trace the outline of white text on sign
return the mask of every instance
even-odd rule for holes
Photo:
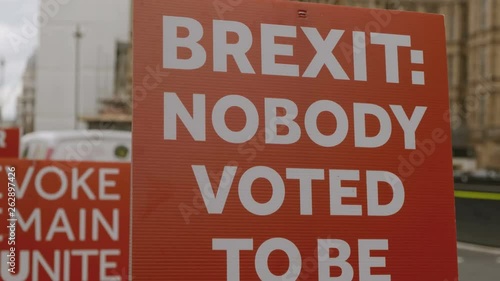
[[[105,239],[113,244],[124,239],[120,228],[123,223],[122,211],[116,203],[120,201],[123,194],[117,181],[122,169],[103,167],[78,167],[67,170],[58,166],[67,167],[53,161],[53,164],[39,168],[31,165],[21,172],[16,168],[16,178],[12,180],[15,191],[15,197],[20,203],[33,208],[26,208],[15,209],[16,235],[23,237],[24,243],[17,242],[15,252],[1,249],[0,263],[7,266],[0,266],[0,280],[20,281],[25,280],[42,280],[44,275],[53,280],[72,280],[78,275],[80,280],[90,280],[92,274],[99,274],[99,280],[117,280],[121,278],[118,274],[118,261],[124,254],[121,249],[112,245],[100,246],[99,242]],[[29,249],[28,245],[37,245],[41,243],[58,243],[55,248]],[[13,168],[0,166],[1,176],[12,177]],[[44,203],[48,201],[57,207],[52,208],[40,207],[31,202]],[[81,203],[81,207],[68,208],[64,206],[64,202],[77,205]],[[97,204],[101,201],[106,203],[111,208],[100,208]],[[17,264],[16,271],[8,270]],[[80,266],[81,272],[77,271]]]
[[[333,52],[342,37],[346,35],[346,30],[333,29],[321,32],[313,27],[301,27],[285,25],[267,24],[260,25],[261,74],[268,75],[313,78],[317,77],[323,67],[328,69],[333,79],[342,80],[369,81],[367,66],[367,36],[370,40],[371,45],[385,46],[385,52],[379,55],[385,55],[386,83],[400,83],[400,75],[398,49],[411,47],[411,36],[398,34],[352,31],[352,38],[354,70],[352,74],[348,74]],[[207,51],[200,42],[205,35],[205,31],[201,23],[195,19],[183,17],[163,16],[163,68],[168,69],[194,70],[203,67],[207,62]],[[228,56],[233,58],[242,74],[256,74],[255,68],[246,55],[254,46],[254,35],[249,27],[243,23],[235,21],[213,20],[213,72],[228,72]],[[316,50],[316,54],[306,69],[302,71],[297,64],[285,64],[276,62],[279,56],[294,57],[294,46],[276,43],[276,38],[298,38],[297,34],[299,30],[303,32],[311,46]],[[424,63],[424,51],[408,49],[411,55],[411,63],[420,65]],[[412,85],[425,85],[425,76],[423,71],[412,71]],[[188,49],[192,54],[190,58],[179,58],[179,48]],[[178,37],[177,32],[179,28],[186,28],[190,34],[186,37]],[[230,33],[238,35],[239,40],[235,43],[228,43],[228,37]],[[327,34],[325,39],[321,33]]]
[[[412,64],[424,64],[424,51],[412,49],[411,35],[353,31],[337,29],[319,30],[314,27],[269,24],[261,23],[258,33],[242,22],[213,20],[209,29],[194,18],[163,16],[163,68],[186,71],[209,67],[215,72],[229,72],[228,61],[234,61],[241,74],[297,77],[315,79],[325,67],[332,79],[358,83],[370,81],[367,56],[369,48],[376,48],[377,55],[385,59],[385,84],[400,84],[400,51],[407,51]],[[262,128],[265,133],[265,144],[288,145],[309,141],[326,150],[341,145],[352,134],[355,149],[375,149],[388,146],[403,150],[416,150],[418,130],[427,112],[427,106],[404,106],[395,102],[382,104],[354,102],[346,106],[328,98],[312,101],[305,106],[297,100],[267,97],[252,101],[242,92],[223,93],[213,106],[207,107],[205,89],[196,89],[187,96],[166,90],[163,95],[163,139],[167,141],[179,141],[179,130],[187,130],[189,138],[198,142],[215,141],[206,137],[211,125],[217,138],[228,144],[243,144],[252,140]],[[219,184],[211,182],[206,166],[199,163],[192,163],[191,167],[208,215],[224,215],[230,192],[237,192],[240,203],[251,216],[271,216],[280,211],[287,197],[287,181],[299,181],[299,204],[294,211],[301,216],[311,216],[322,211],[315,204],[313,194],[318,182],[328,181],[329,201],[329,216],[350,216],[391,217],[399,213],[405,206],[405,188],[401,179],[394,173],[374,168],[366,170],[289,167],[279,170],[264,165],[251,167],[243,171],[236,165],[225,165]],[[255,270],[261,280],[297,280],[302,272],[302,258],[297,243],[282,237],[271,237],[258,247],[254,247],[254,238],[214,237],[212,241],[212,251],[226,251],[227,280],[240,281],[240,256],[243,252],[255,250]],[[362,281],[391,281],[391,274],[373,274],[371,268],[386,268],[386,258],[372,255],[371,251],[389,251],[389,240],[384,237],[369,237],[372,239],[357,239],[356,247],[341,239],[328,239],[316,236],[318,248],[318,281],[334,280],[349,281],[356,275]],[[298,63],[293,64],[294,48],[305,43],[298,40],[305,40],[315,53],[310,62],[302,69]],[[282,274],[273,273],[268,265],[269,256],[275,251],[284,252],[288,257],[288,270]],[[342,40],[352,40],[352,71],[342,64],[342,59],[334,51]],[[236,109],[245,115],[239,130],[232,130],[226,122],[229,109]],[[273,190],[267,202],[256,201],[251,190],[256,186]],[[319,116],[325,113],[330,117],[331,133],[325,134],[319,127]],[[424,71],[411,71],[412,85],[425,85]],[[379,126],[376,133],[367,134],[369,120],[377,119]],[[351,187],[344,182],[360,182],[366,180],[366,192],[359,192],[360,187]],[[348,200],[359,197],[360,193],[367,204],[346,204]],[[341,269],[341,275],[333,278],[330,273],[331,268]],[[248,53],[257,48],[258,62]],[[330,249],[337,249],[338,256],[330,256]],[[279,63],[279,57],[288,57],[287,63]],[[287,37],[289,44],[276,43]],[[187,31],[187,35],[179,36],[179,29]],[[278,132],[279,126],[288,128],[283,132]],[[357,265],[353,266],[352,256],[357,258]],[[227,42],[236,35],[239,40]],[[357,247],[357,255],[350,252]],[[263,179],[267,184],[256,184]]]
[[[419,106],[415,107],[412,112],[408,112],[400,105],[391,105],[386,109],[376,104],[358,103],[353,104],[353,115],[350,119],[343,107],[334,101],[326,100],[320,100],[309,106],[304,116],[304,124],[298,124],[295,120],[299,114],[297,105],[291,100],[268,98],[264,99],[264,118],[260,117],[256,106],[248,98],[238,95],[229,95],[220,99],[214,106],[211,116],[213,127],[218,136],[228,143],[242,144],[249,141],[257,134],[262,118],[265,124],[265,143],[285,145],[296,143],[301,137],[304,131],[313,142],[322,147],[334,147],[342,143],[347,138],[350,122],[354,123],[355,148],[376,148],[384,145],[391,139],[393,127],[399,127],[404,133],[404,148],[410,150],[416,149],[416,132],[428,107]],[[195,141],[206,141],[206,113],[205,94],[194,94],[192,99],[193,111],[191,115],[176,93],[164,93],[164,140],[177,140],[177,120],[180,119]],[[231,130],[226,124],[226,112],[232,108],[237,108],[244,112],[246,119],[243,129],[236,131]],[[333,116],[336,121],[336,126],[333,134],[325,135],[319,130],[317,124],[318,118],[323,112]],[[375,117],[379,122],[380,128],[376,136],[367,136],[366,127],[366,120],[368,116]],[[277,125],[288,126],[288,135],[278,134]],[[277,115],[277,109],[284,109],[287,113],[283,116]],[[392,125],[390,111],[397,120],[398,124]],[[304,129],[299,125],[303,125]]]

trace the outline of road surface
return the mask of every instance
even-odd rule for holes
[[[458,248],[459,275],[460,277],[459,281],[491,281],[500,280],[500,248],[489,248],[467,244],[459,243]]]

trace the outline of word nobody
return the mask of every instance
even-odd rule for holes
[[[376,148],[385,145],[391,138],[394,125],[391,120],[390,113],[385,108],[375,104],[361,103],[353,103],[353,110],[354,116],[349,118],[344,108],[336,102],[329,100],[319,100],[310,105],[305,113],[303,126],[308,137],[316,144],[322,147],[334,147],[342,143],[348,135],[350,122],[354,122],[354,131],[355,147],[364,148]],[[214,106],[212,112],[212,124],[215,131],[220,138],[229,143],[241,144],[249,141],[256,135],[262,118],[255,104],[246,97],[238,95],[229,95],[221,98]],[[192,98],[193,112],[189,111],[176,93],[164,93],[164,140],[177,140],[177,121],[180,119],[195,141],[206,141],[206,109],[205,94],[194,94]],[[298,142],[303,134],[303,130],[295,120],[299,114],[297,104],[288,99],[264,98],[264,107],[265,136],[266,143],[286,145]],[[390,105],[390,110],[404,133],[404,147],[413,151],[416,147],[416,131],[423,118],[427,108],[422,106],[415,107],[412,113],[408,114],[401,105]],[[230,129],[226,123],[226,114],[230,108],[237,108],[245,114],[246,120],[242,130],[236,131]],[[336,123],[334,132],[328,135],[321,132],[317,125],[319,116],[324,113],[332,115]],[[367,116],[375,117],[379,122],[380,126],[379,132],[373,136],[367,136]],[[277,125],[288,127],[288,134],[278,134]],[[278,109],[283,109],[287,112],[282,116],[277,115]]]

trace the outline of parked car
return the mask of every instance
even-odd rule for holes
[[[470,172],[455,171],[454,175],[455,181],[459,183],[482,184],[493,184],[500,185],[500,172],[496,170],[490,169],[481,169]]]
[[[460,171],[471,172],[477,169],[477,164],[476,153],[473,147],[453,147],[453,165],[454,169]]]
[[[31,133],[26,135],[21,138],[21,158],[35,160],[85,161],[108,162],[127,162],[131,161],[131,132],[100,130],[72,130],[70,131],[43,131]]]

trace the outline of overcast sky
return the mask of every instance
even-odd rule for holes
[[[27,60],[33,52],[38,42],[38,32],[34,26],[36,26],[36,18],[38,11],[39,0],[0,0],[0,58],[3,57],[6,61],[6,66],[4,78],[4,84],[0,86],[0,105],[3,109],[3,116],[6,120],[15,118],[16,99],[22,89],[22,76]]]

